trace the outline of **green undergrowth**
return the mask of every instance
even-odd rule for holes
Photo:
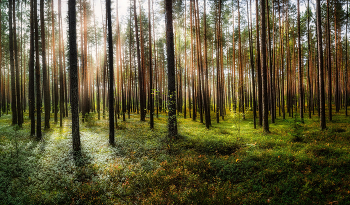
[[[27,116],[22,129],[11,125],[11,115],[5,115],[0,118],[0,194],[1,204],[333,204],[348,204],[350,200],[350,118],[341,113],[335,115],[333,123],[327,122],[327,130],[320,131],[318,117],[306,118],[304,124],[296,117],[288,117],[284,120],[278,117],[275,123],[270,125],[271,133],[265,134],[260,127],[253,129],[252,112],[246,112],[244,120],[242,114],[227,111],[226,117],[218,123],[213,117],[211,129],[206,129],[204,124],[189,118],[184,119],[182,115],[178,116],[179,138],[175,141],[167,140],[167,117],[164,113],[155,119],[155,129],[150,131],[148,120],[141,122],[138,115],[134,114],[125,122],[118,118],[114,147],[108,144],[108,119],[97,119],[97,114],[89,114],[86,122],[80,124],[82,151],[80,157],[73,157],[72,151],[71,128],[70,118],[63,119],[63,128],[51,121],[51,128],[43,131],[43,139],[39,141],[29,136],[30,124]]]

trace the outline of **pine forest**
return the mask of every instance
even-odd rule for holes
[[[350,101],[349,63],[349,0],[0,0],[0,204],[10,205],[45,204],[350,204],[350,120],[348,109]]]

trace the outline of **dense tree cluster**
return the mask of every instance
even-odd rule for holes
[[[114,143],[114,128],[118,126],[117,120],[121,115],[124,122],[132,113],[140,114],[140,120],[145,122],[148,115],[151,129],[155,127],[153,116],[159,117],[159,112],[169,113],[169,137],[177,137],[176,115],[182,115],[200,121],[209,129],[214,115],[218,124],[229,111],[241,113],[243,120],[247,118],[262,127],[265,132],[269,132],[269,123],[275,123],[275,119],[298,116],[303,123],[305,117],[320,117],[320,129],[326,129],[326,108],[328,112],[328,120],[332,122],[332,116],[344,108],[346,116],[349,99],[348,46],[348,1],[335,0],[315,1],[261,0],[251,1],[227,0],[211,1],[187,0],[143,1],[130,0],[126,14],[121,19],[117,0],[106,0],[102,8],[97,8],[95,1],[81,0],[68,0],[68,19],[63,12],[61,0],[0,1],[0,115],[12,114],[12,124],[21,126],[28,115],[31,123],[31,135],[41,138],[41,130],[50,128],[50,122],[58,123],[58,113],[61,127],[62,119],[68,117],[71,109],[75,150],[79,151],[79,112],[83,123],[87,121],[92,112],[105,119],[108,109],[110,126],[110,144]],[[101,25],[96,21],[98,13],[102,14]],[[44,117],[44,127],[40,121]],[[252,112],[252,119],[247,115]]]

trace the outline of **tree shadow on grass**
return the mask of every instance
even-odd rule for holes
[[[75,175],[75,180],[82,183],[91,181],[93,177],[97,175],[97,171],[93,168],[92,164],[92,160],[91,156],[87,155],[89,154],[83,151],[79,151],[81,152],[74,152],[72,153],[75,165],[77,169]]]

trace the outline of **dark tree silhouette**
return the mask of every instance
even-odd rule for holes
[[[42,60],[43,80],[44,98],[45,118],[45,128],[50,128],[50,122],[49,124],[50,114],[50,98],[48,77],[47,73],[46,58],[46,51],[45,47],[46,43],[45,34],[45,29],[44,10],[44,0],[40,0],[40,13],[41,31],[42,51]]]
[[[71,101],[72,123],[72,131],[73,147],[74,153],[80,152],[81,147],[80,143],[79,122],[79,107],[78,78],[77,55],[76,31],[76,12],[75,8],[76,4],[76,0],[69,0],[68,4],[69,26],[69,49],[70,71],[70,83]]]
[[[15,73],[16,83],[16,104],[17,112],[16,110],[17,116],[17,124],[22,128],[23,118],[22,100],[21,98],[22,92],[21,94],[22,89],[20,83],[20,73],[19,66],[18,53],[17,38],[17,34],[16,29],[17,31],[16,24],[16,9],[15,2],[17,1],[13,1],[13,25],[13,45],[14,49],[13,51],[15,63],[15,69],[16,75]]]
[[[153,120],[154,112],[154,98],[152,92],[153,85],[152,77],[153,79],[152,66],[152,46],[151,39],[152,41],[151,34],[151,19],[150,4],[150,0],[148,0],[149,14],[148,16],[149,20],[149,92],[150,110],[150,128],[153,129],[154,127],[154,118]]]
[[[143,81],[141,63],[141,58],[139,41],[138,26],[136,10],[136,0],[134,0],[134,11],[135,29],[135,34],[137,51],[138,77],[139,93],[140,103],[140,107],[141,121],[145,121],[145,104],[143,100],[144,99],[143,86]]]
[[[319,70],[318,68],[319,74],[319,93],[320,97],[319,101],[320,105],[320,127],[322,130],[326,128],[325,113],[325,101],[324,82],[323,62],[323,58],[322,39],[321,18],[320,0],[316,0],[316,19],[317,23],[316,24],[317,30],[318,56],[318,60]]]
[[[11,82],[11,100],[12,120],[12,124],[14,125],[18,123],[17,115],[16,96],[16,91],[14,63],[14,58],[13,31],[12,25],[13,19],[13,14],[12,16],[13,8],[13,0],[9,0],[9,42],[10,62]]]
[[[261,0],[261,50],[261,55],[262,81],[262,98],[263,118],[263,126],[264,132],[269,132],[268,115],[268,104],[267,81],[267,65],[266,44],[266,20],[265,13],[266,9],[265,0]]]
[[[30,28],[30,48],[29,67],[29,85],[28,89],[29,97],[29,116],[31,120],[31,130],[30,135],[33,136],[35,135],[35,116],[34,112],[35,108],[35,102],[34,83],[34,8],[33,3],[34,5],[34,0],[30,0],[30,9],[31,7],[30,16],[30,23],[31,21]]]
[[[107,23],[107,27],[108,31],[107,30],[108,36],[108,48],[109,66],[108,64],[109,72],[109,121],[109,142],[112,146],[114,143],[114,115],[114,80],[113,59],[113,48],[112,33],[111,12],[111,0],[106,0]]]
[[[332,121],[332,73],[331,56],[331,52],[330,29],[330,16],[329,9],[330,5],[329,4],[329,0],[327,0],[327,57],[328,75],[328,107],[329,117],[328,115],[329,121]],[[322,84],[323,82],[323,77],[322,79]]]
[[[42,104],[41,97],[41,84],[40,70],[39,51],[39,36],[38,31],[39,31],[38,27],[37,10],[37,0],[34,0],[34,14],[35,38],[35,72],[36,92],[36,106],[37,120],[36,136],[37,140],[40,140],[42,136],[41,127],[41,108]]]
[[[170,139],[176,139],[177,137],[177,130],[176,107],[176,90],[175,77],[176,79],[175,72],[174,49],[174,36],[173,31],[172,8],[172,0],[165,0],[166,16],[166,33],[167,55],[168,78],[168,111],[169,109],[168,116],[168,134]]]

